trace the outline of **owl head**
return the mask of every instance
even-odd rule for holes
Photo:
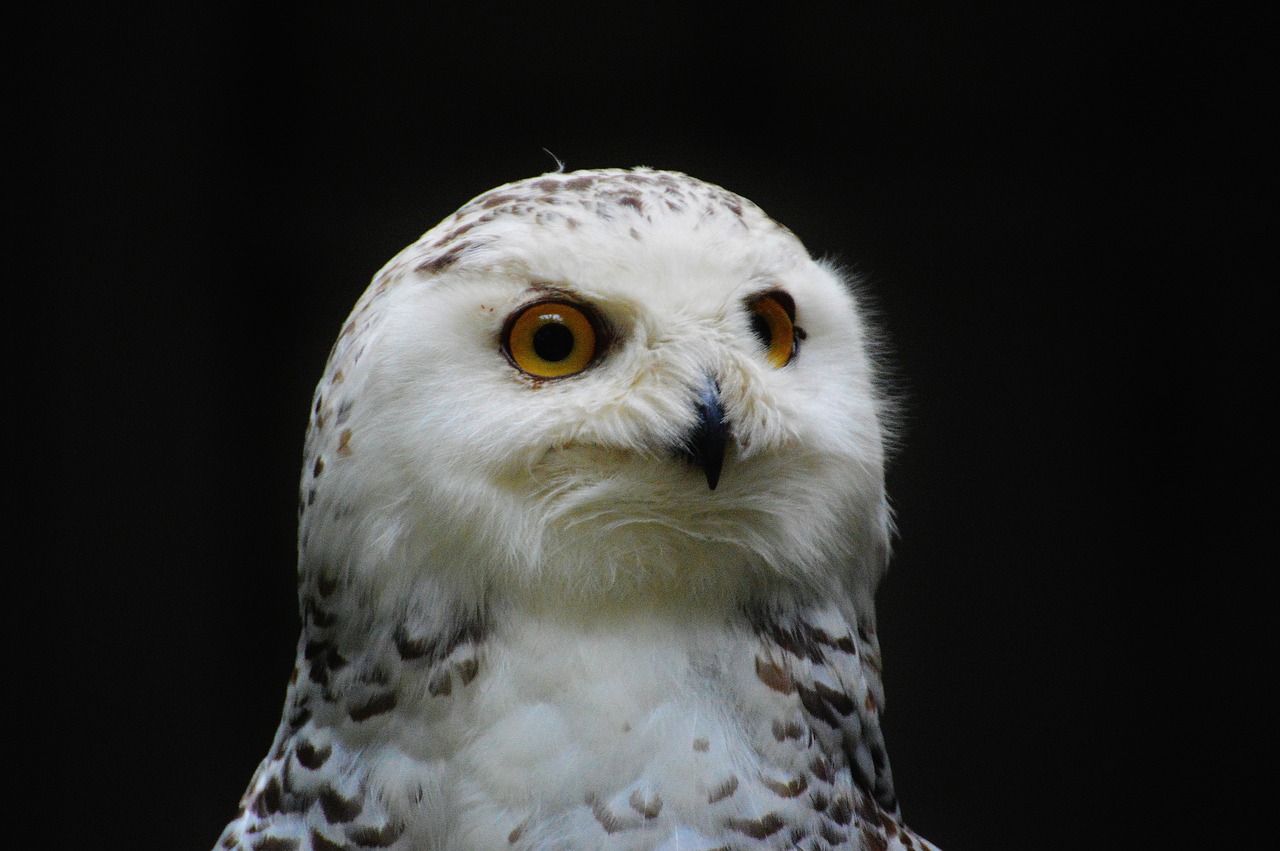
[[[304,585],[347,583],[371,607],[427,606],[440,599],[478,606],[487,600],[711,606],[782,597],[845,597],[866,614],[887,554],[890,521],[883,490],[883,404],[875,389],[866,331],[853,290],[830,265],[814,261],[794,235],[740,196],[678,173],[640,169],[557,173],[506,185],[480,195],[393,258],[376,276],[341,331],[313,401],[301,490],[300,562]]]

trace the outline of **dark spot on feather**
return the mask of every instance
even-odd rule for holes
[[[309,680],[314,683],[321,686],[329,686],[329,669],[318,661],[312,663],[309,668],[308,675]]]
[[[771,661],[767,661],[756,655],[755,660],[755,670],[758,677],[766,686],[783,694],[790,694],[794,692],[796,687],[789,673],[780,666]]]
[[[824,820],[821,825],[819,832],[823,839],[827,842],[838,847],[844,844],[848,841],[849,837],[847,833],[828,822]]]
[[[811,770],[816,777],[829,784],[834,783],[836,778],[834,767],[830,760],[825,757],[818,756],[814,759],[810,766]]]
[[[305,606],[305,614],[315,626],[322,628],[328,628],[332,626],[336,623],[336,616],[319,608],[318,604],[313,599],[307,599]]]
[[[350,443],[352,436],[352,431],[349,429],[345,429],[340,434],[339,444],[337,448],[338,455],[349,456],[351,453]]]
[[[474,658],[470,658],[454,664],[454,667],[458,674],[462,685],[465,686],[474,680],[478,672],[478,660]]]
[[[877,821],[879,817],[879,808],[875,806],[872,799],[865,795],[859,795],[854,804],[854,810],[859,819],[866,821]]]
[[[276,837],[262,837],[254,842],[252,846],[253,851],[298,851],[299,847],[299,840],[295,839],[287,839]]]
[[[312,847],[312,851],[346,851],[347,847],[345,844],[332,841],[315,829],[312,829],[310,836]]]
[[[452,690],[452,678],[450,673],[447,669],[443,669],[436,672],[431,678],[428,683],[428,692],[433,696],[447,696],[451,694]]]
[[[336,576],[329,572],[321,571],[317,578],[317,588],[318,592],[322,598],[328,598],[337,588],[338,584],[338,580]]]
[[[254,796],[250,809],[254,814],[261,818],[267,817],[270,813],[263,795],[260,793]]]
[[[854,710],[854,702],[848,695],[833,689],[820,682],[815,682],[814,688],[818,695],[843,716],[849,716]]]
[[[394,639],[398,652],[402,660],[415,660],[428,654],[434,648],[434,642],[426,638],[410,639],[405,627],[402,625],[395,630]]]
[[[280,781],[278,777],[273,777],[263,789],[259,799],[266,811],[266,813],[279,812],[281,808],[282,789]],[[261,811],[259,814],[264,815]]]
[[[327,821],[332,824],[347,823],[356,818],[363,809],[363,802],[359,798],[349,799],[344,798],[330,786],[326,786],[318,795],[323,813]]]
[[[886,769],[888,761],[887,756],[883,748],[872,742],[870,748],[874,768],[878,772],[882,772]]]
[[[831,806],[829,814],[832,819],[837,823],[841,825],[847,825],[850,821],[852,817],[853,809],[851,802],[847,795],[841,794],[835,798]]]
[[[812,627],[802,623],[794,626],[784,626],[775,614],[767,609],[749,609],[745,613],[756,633],[796,656],[814,662],[825,661],[822,652],[814,636]]]
[[[845,653],[856,654],[856,647],[850,634],[846,634],[838,639],[833,639],[830,635],[820,628],[815,627],[810,629],[812,634],[817,642],[840,650]],[[803,340],[806,336],[798,329],[795,329]]]
[[[460,624],[453,633],[437,635],[429,637],[413,638],[409,635],[407,627],[403,624],[397,628],[394,637],[398,653],[405,661],[425,658],[430,665],[448,657],[457,647],[466,642],[477,643],[483,638],[484,629],[479,620],[467,620]]]
[[[865,773],[859,761],[855,759],[851,761],[850,766],[852,778],[857,786],[865,792],[874,797],[874,792],[876,785],[875,777],[868,777]]]
[[[873,828],[869,824],[865,823],[861,825],[861,832],[863,840],[863,847],[869,851],[887,851],[888,845],[887,839],[881,834],[877,832],[873,832]]]
[[[632,808],[646,819],[656,818],[660,813],[663,806],[663,802],[659,796],[655,795],[650,798],[645,797],[638,789],[633,792],[629,798],[629,802]]]
[[[502,204],[510,202],[515,202],[520,200],[520,196],[509,193],[498,193],[484,197],[480,202],[479,206],[484,209],[491,209]]]
[[[735,776],[731,776],[718,787],[711,790],[708,795],[708,803],[713,804],[731,796],[736,792],[739,786],[739,779]]]
[[[348,714],[352,720],[360,722],[376,715],[386,713],[395,707],[397,700],[397,695],[393,690],[376,695],[361,705],[351,709]]]
[[[785,722],[780,719],[774,719],[772,723],[772,732],[776,740],[782,742],[788,739],[800,740],[804,735],[805,731],[804,725],[794,720]]]
[[[477,221],[470,221],[462,224],[450,231],[438,240],[432,247],[437,248],[442,247],[454,241],[461,236],[482,222]]]
[[[461,243],[443,252],[430,257],[416,267],[415,271],[424,272],[431,274],[438,274],[446,270],[455,264],[465,250],[471,247],[471,243]]]
[[[404,825],[400,823],[390,823],[380,828],[364,827],[349,831],[349,836],[359,847],[369,847],[382,848],[389,847],[395,843],[403,833],[405,829]]]
[[[762,776],[761,780],[766,787],[781,797],[788,798],[795,798],[808,789],[808,781],[803,777],[798,777],[786,783]]]
[[[738,818],[731,818],[726,820],[726,825],[731,829],[756,839],[763,839],[776,833],[784,827],[784,822],[776,813],[769,813],[757,819],[750,820]]]
[[[303,740],[294,751],[297,761],[304,767],[311,770],[316,770],[323,766],[331,754],[331,747],[327,745],[317,749],[311,741]]]
[[[593,815],[607,833],[612,834],[625,829],[616,816],[612,813],[604,802],[600,801],[594,793],[588,793],[584,802],[591,808]]]
[[[796,688],[805,708],[814,716],[820,719],[833,728],[838,729],[841,723],[832,712],[830,707],[817,692],[797,683]]]

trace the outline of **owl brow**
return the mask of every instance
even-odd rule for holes
[[[576,303],[584,301],[581,296],[564,286],[545,281],[531,281],[528,287],[529,292],[536,294],[538,300],[549,297],[565,299]]]

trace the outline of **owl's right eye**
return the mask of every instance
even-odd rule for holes
[[[561,300],[547,300],[527,306],[508,318],[502,337],[502,350],[512,364],[529,375],[540,378],[557,378],[572,375],[582,371],[594,360],[597,350],[596,324],[583,308]]]

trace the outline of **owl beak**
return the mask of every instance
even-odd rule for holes
[[[729,433],[729,426],[724,417],[724,411],[719,398],[719,388],[714,379],[708,376],[697,392],[698,420],[686,436],[681,447],[682,454],[689,462],[702,468],[710,490],[715,490],[720,476]]]

